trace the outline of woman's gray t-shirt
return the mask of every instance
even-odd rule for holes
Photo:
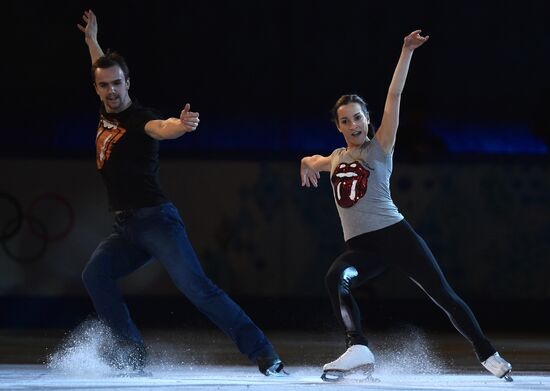
[[[344,235],[346,241],[356,236],[369,232],[387,227],[400,221],[404,218],[391,199],[390,186],[390,179],[392,171],[392,152],[386,154],[375,138],[363,144],[359,149],[349,151],[345,148],[335,149],[331,155],[331,180],[335,202],[340,217]]]

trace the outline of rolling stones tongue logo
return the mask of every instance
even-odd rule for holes
[[[348,208],[356,204],[366,193],[368,178],[371,173],[358,162],[356,161],[351,163],[341,163],[338,165],[331,178],[334,190],[336,200],[339,206],[344,208]]]

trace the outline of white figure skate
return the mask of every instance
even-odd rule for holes
[[[510,363],[509,363],[500,356],[498,352],[496,352],[486,360],[482,362],[482,365],[490,372],[499,378],[503,378],[509,382],[513,381],[511,375],[512,367]]]
[[[333,382],[341,380],[347,375],[354,373],[363,373],[368,379],[372,379],[371,376],[374,370],[375,359],[373,354],[367,346],[363,345],[353,345],[347,349],[347,351],[334,361],[324,365],[323,368],[322,380],[329,382]]]

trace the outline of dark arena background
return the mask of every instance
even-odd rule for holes
[[[112,218],[101,177],[96,173],[94,142],[100,104],[90,77],[90,55],[78,27],[83,11],[91,8],[98,17],[100,45],[124,54],[131,70],[131,99],[176,117],[187,102],[201,116],[198,131],[161,143],[160,179],[163,190],[179,209],[191,240],[207,274],[240,305],[273,340],[291,371],[294,364],[317,379],[323,363],[336,358],[345,348],[324,287],[324,275],[345,246],[328,176],[322,174],[319,189],[300,187],[300,158],[314,154],[328,155],[345,141],[330,119],[330,109],[340,94],[357,93],[366,99],[375,125],[380,123],[386,94],[405,35],[418,28],[431,37],[427,44],[415,51],[403,95],[391,186],[396,205],[431,248],[453,288],[470,305],[483,329],[515,366],[517,389],[549,389],[550,353],[550,77],[550,4],[546,1],[472,1],[264,0],[36,2],[9,0],[3,3],[1,81],[3,95],[0,157],[0,389],[38,389],[32,379],[38,373],[55,389],[107,387],[102,383],[58,380],[50,362],[68,335],[92,317],[94,309],[81,280],[81,272],[97,244],[111,232]],[[314,380],[266,384],[254,368],[238,369],[234,384],[187,370],[192,364],[213,365],[235,377],[224,365],[250,365],[222,334],[178,292],[159,262],[153,262],[120,282],[133,316],[157,357],[168,363],[183,383],[140,383],[134,379],[128,386],[178,389],[239,389],[298,389],[316,384]],[[413,359],[400,365],[413,372],[419,356],[409,350],[411,337],[426,355],[439,357],[438,374],[447,380],[434,389],[497,389],[500,380],[488,376],[443,312],[400,272],[393,270],[355,291],[374,345],[388,359],[394,351],[405,351]],[[380,382],[369,386],[381,389],[407,389],[417,383],[395,383],[382,372]],[[426,384],[438,377],[428,370]],[[125,386],[116,378],[110,389]],[[70,364],[64,375],[73,380]],[[450,375],[472,376],[463,381]],[[198,383],[184,383],[194,375]]]

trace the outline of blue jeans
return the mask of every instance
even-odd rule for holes
[[[241,352],[254,362],[257,356],[273,348],[263,333],[252,321],[243,310],[209,279],[205,274],[187,236],[183,222],[175,206],[171,202],[156,206],[137,209],[125,212],[115,218],[114,232],[100,243],[83,271],[82,278],[100,319],[106,322],[120,338],[143,344],[143,339],[131,317],[117,284],[118,279],[133,272],[153,259],[160,261],[180,291],[204,314],[233,340]]]

